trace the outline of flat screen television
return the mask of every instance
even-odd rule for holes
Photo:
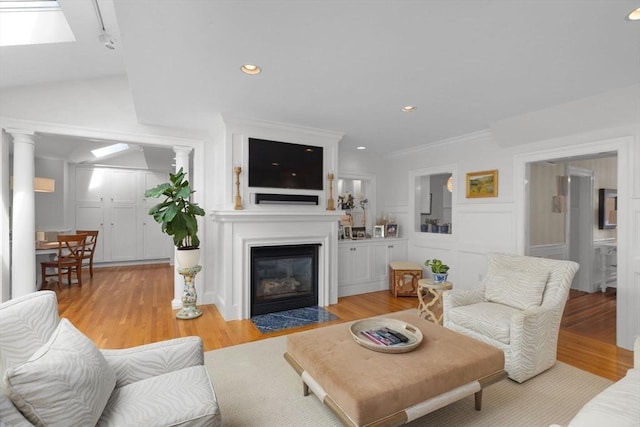
[[[249,187],[312,190],[323,190],[323,147],[271,141],[253,138],[249,138],[248,145],[249,158],[248,177]]]

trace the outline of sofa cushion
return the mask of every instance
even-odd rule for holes
[[[584,405],[578,414],[570,422],[569,427],[589,427],[612,426],[636,426],[640,425],[640,369],[630,369],[625,377],[610,386]]]
[[[489,301],[507,305],[519,309],[524,310],[535,307],[540,306],[545,288],[549,275],[547,271],[524,272],[516,271],[504,271],[499,273],[488,274],[485,279],[485,299]]]
[[[519,310],[506,305],[488,302],[484,302],[465,306],[461,306],[453,308],[448,311],[448,317],[449,321],[484,336],[490,337],[498,341],[508,345],[510,342],[510,320],[513,315],[519,313]]]
[[[4,381],[9,396],[19,410],[35,425],[95,425],[108,401],[115,385],[115,374],[95,344],[80,332],[66,319],[62,319],[46,344],[36,351],[28,361],[10,368],[5,372]]]
[[[172,372],[138,381],[115,389],[97,425],[101,427],[110,426],[213,426],[222,425],[220,412],[216,400],[215,394],[206,367],[199,365]]]

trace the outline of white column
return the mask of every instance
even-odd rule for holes
[[[12,226],[12,282],[11,297],[15,298],[36,291],[35,228],[34,159],[34,133],[20,130],[7,130],[13,137],[14,150],[13,159],[13,203]]]
[[[183,146],[174,146],[173,149],[176,154],[175,170],[176,174],[182,167],[185,172],[189,172],[189,161],[192,148]],[[172,309],[178,309],[182,307],[182,298],[184,291],[184,277],[177,272],[177,268],[174,268],[174,299],[172,302]],[[176,260],[176,252],[177,250],[174,246],[174,254],[173,259]],[[191,185],[192,181],[187,174],[187,178]]]

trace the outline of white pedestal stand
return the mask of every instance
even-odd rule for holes
[[[202,266],[198,265],[190,268],[178,268],[178,273],[184,277],[184,292],[182,298],[182,307],[176,315],[176,318],[181,319],[193,319],[202,315],[204,313],[196,307],[197,295],[195,287],[195,277],[200,270],[201,272]]]

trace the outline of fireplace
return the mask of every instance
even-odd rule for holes
[[[251,248],[251,316],[262,314],[318,305],[318,260],[319,244],[302,244],[298,245],[264,246]]]

